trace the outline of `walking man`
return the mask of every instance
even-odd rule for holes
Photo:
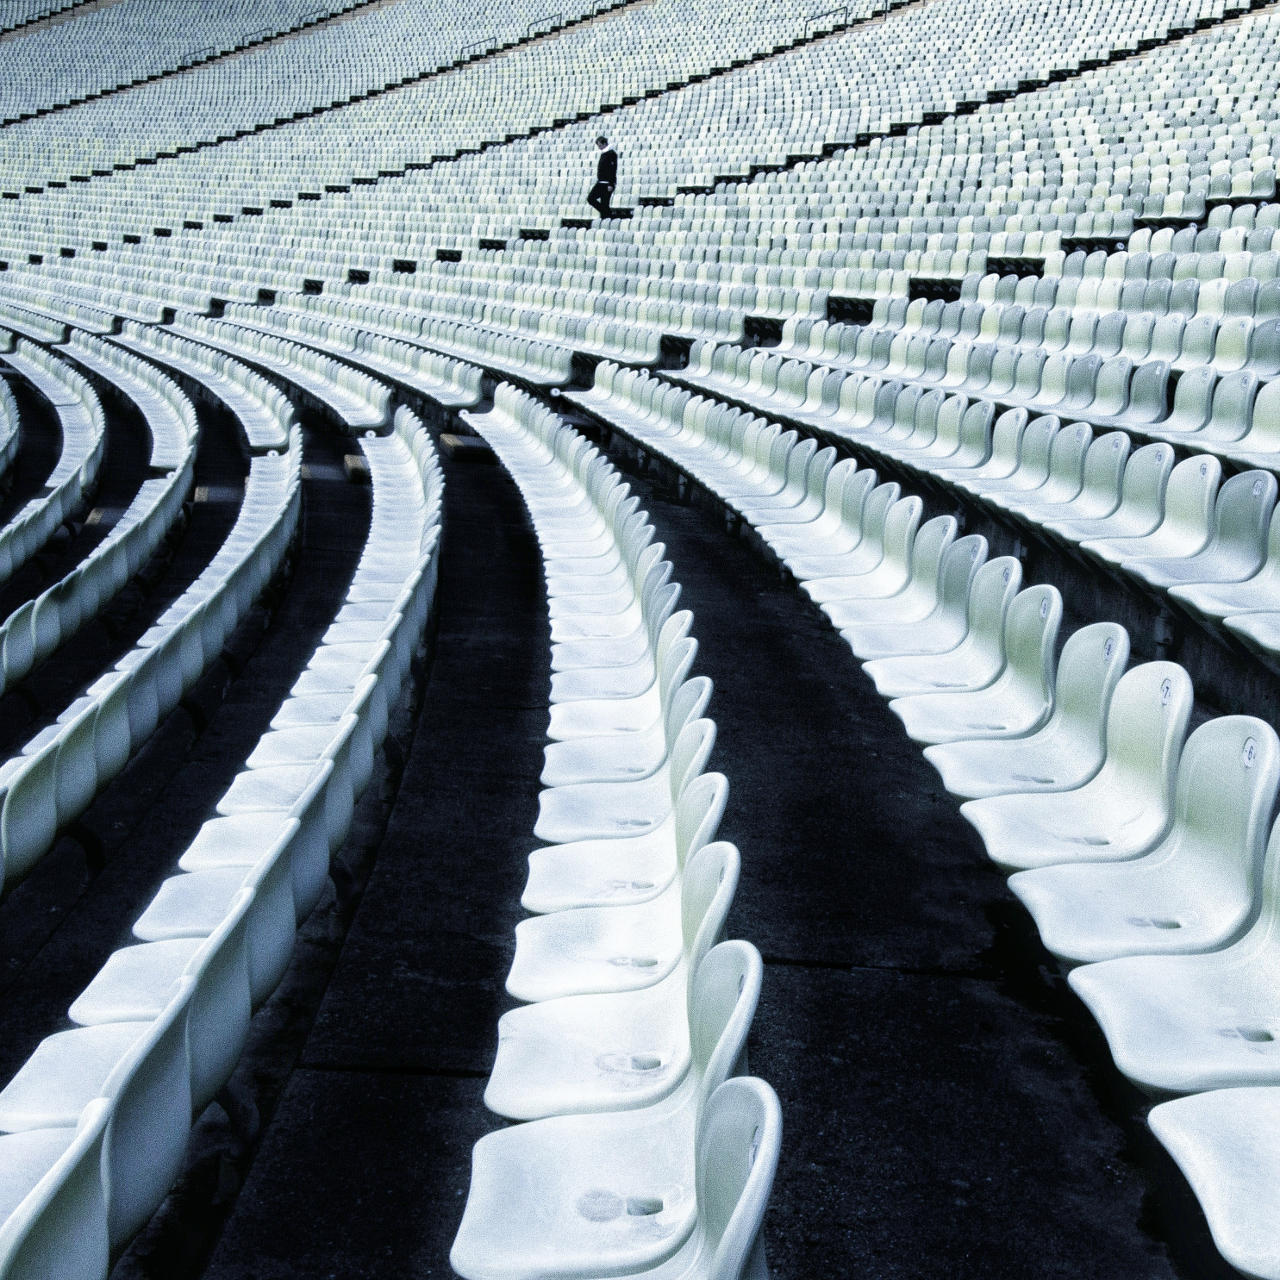
[[[610,202],[617,183],[618,156],[615,150],[609,146],[607,138],[600,136],[595,140],[599,153],[596,182],[587,195],[587,202],[596,209],[602,218],[609,218],[613,216]]]

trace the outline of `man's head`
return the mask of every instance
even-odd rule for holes
[[[601,136],[596,139],[596,146],[602,150],[608,147],[607,137]]]

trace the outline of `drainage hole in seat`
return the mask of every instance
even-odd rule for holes
[[[1241,1038],[1252,1043],[1267,1043],[1274,1041],[1274,1035],[1264,1028],[1243,1026],[1235,1029]]]
[[[646,1197],[628,1197],[626,1201],[626,1211],[628,1215],[634,1217],[651,1216],[661,1213],[663,1209],[663,1202],[660,1198]]]

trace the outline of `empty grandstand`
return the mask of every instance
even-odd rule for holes
[[[352,1280],[459,1275],[466,1280],[1132,1277],[1280,1279],[1280,0],[561,0],[8,1],[0,4],[0,1272],[0,1280]],[[609,218],[587,204],[603,137],[620,157]]]

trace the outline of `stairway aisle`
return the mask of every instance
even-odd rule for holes
[[[413,745],[374,869],[309,1036],[205,1276],[212,1280],[309,1280],[330,1275],[349,1280],[450,1276],[447,1255],[465,1200],[472,1143],[497,1123],[480,1100],[496,1042],[496,1022],[510,1002],[501,987],[512,957],[536,798],[546,724],[549,660],[538,554],[515,489],[496,466],[448,466],[437,645]]]

